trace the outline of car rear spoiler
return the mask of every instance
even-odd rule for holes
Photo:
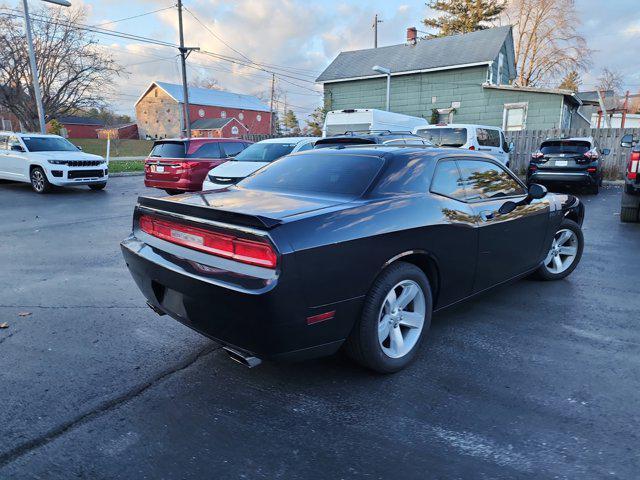
[[[141,196],[138,199],[138,206],[144,209],[156,210],[160,213],[164,212],[177,214],[205,220],[214,221],[235,225],[269,230],[282,223],[280,219],[276,219],[259,215],[254,215],[217,209],[206,204],[198,205],[191,203],[181,203],[178,197],[162,198],[156,198]]]

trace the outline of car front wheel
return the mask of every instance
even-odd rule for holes
[[[565,218],[561,223],[554,235],[551,246],[543,263],[536,272],[536,276],[540,279],[545,280],[558,280],[566,277],[576,268],[581,258],[584,246],[584,239],[582,231],[579,225],[573,221]]]
[[[42,194],[51,191],[52,186],[48,180],[45,173],[41,167],[35,167],[31,170],[30,177],[31,183],[33,190],[37,193]]]
[[[106,182],[102,183],[88,185],[91,190],[101,190],[105,188],[107,184],[106,185]]]
[[[377,278],[366,297],[362,315],[347,340],[346,351],[355,360],[364,366],[381,373],[390,373],[398,371],[408,365],[415,357],[425,332],[429,329],[432,315],[432,296],[429,282],[424,272],[413,264],[398,262],[389,267]]]

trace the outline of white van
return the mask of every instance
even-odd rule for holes
[[[512,148],[506,142],[505,135],[501,128],[489,126],[469,124],[438,124],[416,127],[412,132],[427,139],[437,146],[448,147],[454,147],[485,152],[490,154],[507,167],[510,167],[509,154]]]
[[[367,131],[376,130],[412,132],[417,127],[427,126],[428,122],[426,119],[392,112],[374,109],[347,109],[327,112],[323,128],[323,137],[331,136],[345,133],[351,131]]]

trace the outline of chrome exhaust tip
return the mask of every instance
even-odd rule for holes
[[[262,360],[254,356],[248,355],[242,352],[227,346],[222,347],[231,359],[249,368],[255,367],[261,364]]]

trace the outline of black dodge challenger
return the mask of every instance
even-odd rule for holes
[[[166,314],[222,344],[233,358],[251,367],[264,359],[301,359],[331,354],[343,346],[356,361],[379,372],[397,372],[413,359],[429,327],[432,313],[507,282],[532,274],[547,280],[562,279],[575,269],[583,252],[583,205],[574,196],[552,194],[539,184],[528,187],[493,158],[478,152],[418,147],[367,146],[309,151],[284,157],[228,189],[162,198],[140,197],[134,213],[133,233],[121,243],[123,255],[135,281],[156,313]]]

